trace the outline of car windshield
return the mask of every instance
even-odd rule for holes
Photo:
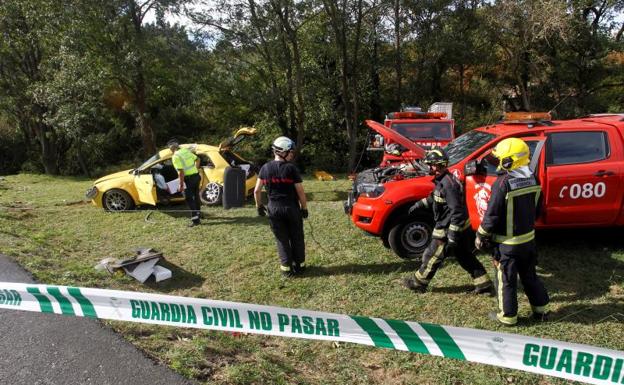
[[[160,159],[160,157],[158,153],[157,153],[141,164],[137,169],[142,170],[148,166],[148,165],[153,163]]]
[[[449,158],[449,165],[453,165],[459,162],[478,149],[492,140],[496,136],[493,134],[487,133],[480,131],[474,130],[466,133],[460,136],[451,142],[444,148]]]
[[[452,132],[451,123],[447,122],[420,122],[418,123],[392,123],[392,129],[411,140],[426,139],[452,139]]]

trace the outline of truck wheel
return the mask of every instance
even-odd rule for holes
[[[393,251],[401,258],[406,259],[418,259],[422,257],[422,254],[431,241],[432,225],[432,221],[425,217],[403,217],[390,230],[388,236],[388,242]]]

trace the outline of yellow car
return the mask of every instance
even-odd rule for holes
[[[86,198],[92,200],[93,205],[103,208],[108,211],[121,211],[130,210],[139,205],[155,205],[161,203],[184,201],[182,194],[177,192],[177,185],[178,175],[172,164],[171,158],[173,153],[167,148],[154,155],[137,168],[123,171],[105,176],[95,181],[93,186],[86,191]],[[202,179],[201,184],[200,196],[203,204],[212,205],[220,204],[222,199],[224,174],[226,168],[231,166],[242,168],[246,173],[246,180],[245,184],[247,195],[252,195],[257,177],[257,168],[252,164],[233,152],[232,148],[242,141],[245,137],[255,135],[255,128],[240,128],[234,136],[221,143],[218,147],[204,144],[182,144],[181,147],[187,147],[200,158],[200,174]]]

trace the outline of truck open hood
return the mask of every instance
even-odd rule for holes
[[[409,150],[417,156],[417,157],[424,158],[426,153],[424,149],[417,144],[400,134],[395,131],[390,129],[379,123],[372,120],[366,120],[365,122],[367,126],[382,135],[386,141],[390,140],[401,145]]]

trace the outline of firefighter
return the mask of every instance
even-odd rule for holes
[[[275,139],[272,145],[274,160],[265,164],[260,170],[258,179],[254,190],[254,194],[258,215],[264,216],[268,214],[271,229],[275,236],[280,260],[280,269],[283,277],[290,277],[303,273],[305,268],[305,250],[303,220],[308,217],[307,202],[300,174],[296,166],[291,162],[294,158],[295,144],[291,139],[282,136]],[[268,209],[262,204],[261,193],[263,185],[266,189],[268,197]]]
[[[431,242],[423,254],[422,264],[413,276],[404,280],[404,285],[415,292],[425,292],[428,285],[447,256],[452,253],[456,256],[458,262],[463,269],[469,273],[475,286],[472,292],[476,294],[492,293],[492,283],[484,267],[474,255],[472,243],[473,237],[461,182],[447,170],[448,158],[443,148],[436,147],[427,153],[424,162],[430,166],[430,174],[434,176],[435,188],[429,196],[417,202],[410,208],[409,213],[413,215],[421,209],[432,208],[435,223]]]
[[[547,317],[546,307],[549,301],[549,297],[543,284],[536,274],[537,255],[534,237],[534,226],[541,189],[528,166],[530,154],[529,148],[523,140],[516,138],[508,138],[498,143],[492,153],[499,161],[498,169],[503,171],[493,185],[488,207],[478,231],[475,245],[479,250],[487,249],[489,244],[494,245],[493,261],[497,274],[498,312],[491,312],[489,317],[505,325],[515,325],[517,321],[517,276],[519,275],[525,292],[531,305],[534,319],[544,321]]]
[[[166,144],[173,154],[172,161],[174,167],[177,171],[179,176],[179,183],[178,192],[184,191],[184,197],[191,213],[191,220],[189,227],[200,225],[200,200],[199,193],[201,178],[199,171],[199,158],[187,148],[180,148],[178,141],[173,139]]]

